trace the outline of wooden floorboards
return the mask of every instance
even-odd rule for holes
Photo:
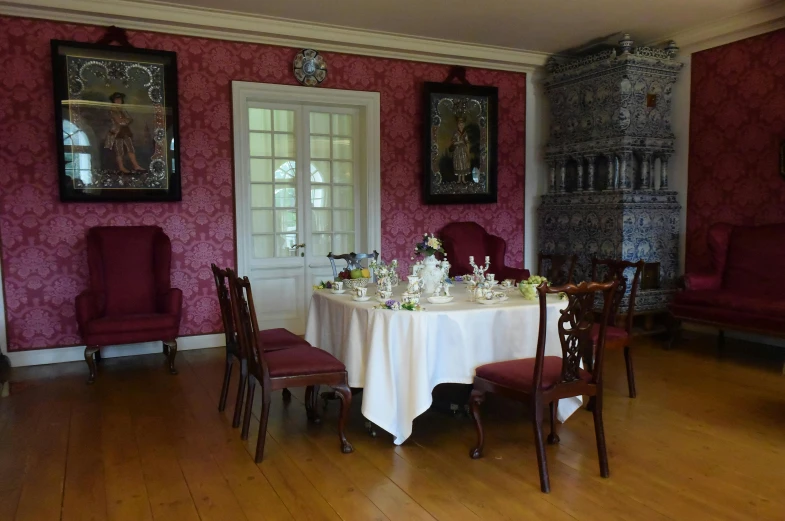
[[[611,469],[610,479],[600,478],[590,413],[580,410],[559,428],[561,444],[547,448],[552,494],[540,493],[531,429],[524,406],[490,399],[485,407],[486,456],[477,462],[467,457],[475,435],[472,420],[432,410],[416,420],[413,436],[398,448],[386,432],[374,439],[366,433],[357,395],[348,434],[356,450],[350,455],[341,454],[336,430],[338,402],[331,402],[320,426],[307,423],[300,389],[286,406],[278,393],[274,396],[264,463],[253,463],[258,418],[253,420],[250,439],[243,443],[231,423],[234,388],[224,414],[216,411],[224,360],[221,348],[178,353],[179,376],[168,375],[163,354],[102,361],[96,385],[85,386],[86,368],[82,362],[13,370],[12,397],[0,400],[0,521],[114,521],[301,520],[388,521],[539,520],[559,521],[670,520],[785,520],[785,378],[780,373],[780,354],[751,344],[728,343],[726,358],[716,359],[711,339],[694,336],[668,352],[654,339],[641,339],[634,348],[639,398],[627,398],[622,353],[609,353],[606,373],[605,425]]]

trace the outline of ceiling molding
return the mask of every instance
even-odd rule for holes
[[[692,53],[784,28],[785,28],[785,2],[779,1],[738,14],[664,36],[648,43],[655,45],[674,40],[684,53]]]
[[[130,30],[147,31],[299,48],[312,47],[319,50],[378,57],[522,72],[529,72],[544,65],[549,53],[480,45],[309,23],[240,13],[155,2],[114,0],[0,0],[0,14],[103,26],[117,25]]]

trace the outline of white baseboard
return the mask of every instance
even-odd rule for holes
[[[84,352],[85,346],[77,346],[73,347],[58,348],[11,352],[7,353],[13,367],[50,364],[77,361],[84,361]],[[101,349],[101,357],[106,358],[112,358],[157,353],[162,352],[162,342],[149,342],[129,345],[106,346]],[[223,333],[212,334],[182,337],[177,339],[178,351],[221,347],[225,345],[225,337]]]
[[[779,347],[785,347],[785,339],[738,331],[729,330],[725,330],[725,334],[726,338],[731,338],[751,342],[769,345]],[[684,330],[716,335],[718,334],[718,328],[699,324],[685,322],[683,325]]]

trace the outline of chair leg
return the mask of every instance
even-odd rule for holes
[[[601,394],[597,394],[595,402],[595,407],[592,409],[595,428],[595,432],[601,476],[605,478],[609,478],[609,470],[602,414],[602,399]]]
[[[724,330],[719,330],[718,335],[717,341],[718,357],[720,358],[724,357],[725,353],[725,334]]]
[[[485,398],[485,392],[479,390],[473,389],[469,398],[471,411],[475,424],[477,435],[477,444],[470,452],[470,457],[473,459],[479,459],[482,455],[484,447],[484,435],[480,413],[480,408]]]
[[[89,370],[89,376],[86,384],[90,384],[94,383],[96,376],[96,368],[95,355],[100,352],[100,347],[95,345],[87,346],[86,347],[84,352],[84,356]]]
[[[291,400],[291,396],[292,396],[291,392],[288,388],[284,388],[282,392],[282,397],[283,401],[287,403]]]
[[[250,422],[252,414],[252,405],[255,392],[255,381],[249,375],[248,379],[245,411],[241,433],[241,440],[247,440],[249,433]]]
[[[242,359],[240,362],[240,380],[239,380],[235,406],[232,423],[232,427],[236,428],[240,426],[243,409],[243,399],[248,382],[247,361]]]
[[[174,375],[178,374],[175,368],[175,359],[177,352],[177,344],[176,340],[168,340],[163,342],[164,344],[167,356],[170,374]]]
[[[260,386],[262,390],[262,406],[258,436],[255,455],[255,461],[257,464],[262,462],[263,458],[266,439],[266,435],[269,416],[271,399],[270,392],[265,392],[264,386]],[[250,416],[250,411],[248,413]]]
[[[557,444],[560,442],[560,438],[556,433],[556,423],[558,407],[558,400],[554,400],[554,401],[550,403],[550,427],[551,431],[547,439],[548,444]]]
[[[306,386],[305,401],[306,413],[308,421],[317,424],[321,422],[317,409],[319,386]]]
[[[546,493],[550,493],[549,477],[545,450],[542,433],[543,409],[543,404],[535,398],[534,403],[534,413],[533,424],[534,432],[541,487],[542,492]]]
[[[218,407],[219,412],[223,412],[225,409],[228,392],[233,364],[234,360],[231,355],[227,354],[225,362],[225,373],[223,381],[222,386]]]
[[[629,346],[625,346],[624,351],[624,355],[626,366],[628,385],[628,389],[630,398],[635,398],[637,393],[636,392],[635,378],[632,358],[630,348]]]
[[[673,316],[669,316],[668,322],[669,336],[669,340],[667,348],[668,350],[673,349],[674,345],[681,340],[682,328],[681,320],[677,319]]]
[[[338,430],[342,453],[347,454],[353,452],[353,446],[350,444],[345,435],[345,428],[349,417],[352,400],[352,395],[351,391],[346,383],[334,386],[334,387],[341,401],[341,406]],[[316,409],[318,392],[314,392],[313,408]]]

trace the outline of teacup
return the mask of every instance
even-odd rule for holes
[[[402,300],[404,304],[418,304],[419,302],[419,295],[415,293],[409,293],[407,292],[402,295]]]
[[[342,291],[343,289],[343,282],[341,281],[335,281],[333,284],[333,290],[336,291]]]
[[[487,273],[486,275],[486,279],[491,282],[493,282],[495,279],[495,274],[491,273]]]
[[[355,289],[357,297],[362,298],[364,298],[365,297],[367,292],[367,288],[365,287],[358,287]]]
[[[513,279],[505,279],[501,284],[503,288],[507,289],[512,288],[515,284],[515,280]]]
[[[378,293],[381,298],[386,301],[392,298],[392,291],[386,290],[380,290]]]

